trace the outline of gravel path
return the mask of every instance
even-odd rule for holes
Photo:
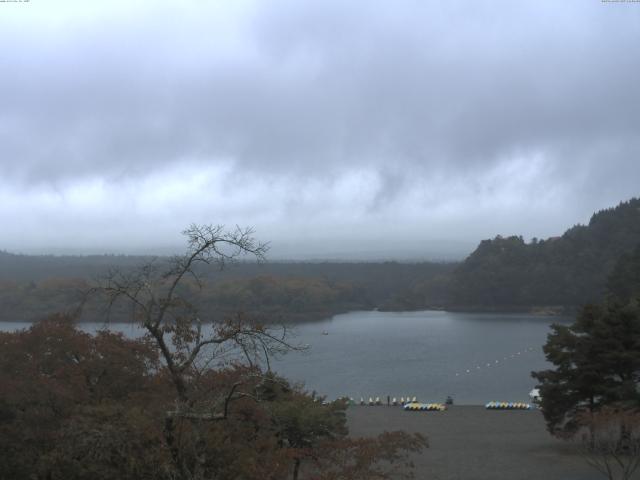
[[[414,459],[417,479],[452,480],[600,480],[606,478],[586,464],[574,445],[553,438],[546,432],[542,414],[538,411],[526,411],[508,410],[501,411],[487,410],[479,406],[455,406],[444,412],[409,412],[397,407],[380,406],[376,407],[356,406],[348,409],[348,423],[352,436],[371,436],[385,431],[400,430],[422,433],[428,437],[430,447]]]

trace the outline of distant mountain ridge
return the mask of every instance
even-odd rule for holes
[[[491,240],[483,240],[475,250],[453,272],[450,280],[448,305],[453,306],[509,308],[519,309],[526,306],[578,306],[586,303],[599,301],[606,291],[607,278],[620,258],[634,250],[640,243],[640,198],[634,198],[615,207],[598,211],[591,218],[588,225],[577,225],[569,229],[561,236],[543,240],[534,239],[527,244],[521,236],[497,237]]]

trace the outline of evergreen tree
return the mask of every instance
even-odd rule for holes
[[[625,305],[613,299],[602,306],[590,305],[584,308],[572,326],[553,325],[544,349],[547,358],[556,369],[531,373],[540,382],[541,404],[549,431],[556,435],[573,434],[580,426],[580,418],[587,412],[594,412],[605,406],[636,407],[640,406],[638,387],[640,380],[640,306],[635,300]]]
[[[633,298],[638,298],[640,295],[640,244],[639,244],[632,253],[625,254],[618,260],[608,281],[608,289],[610,294],[620,301],[627,303]]]

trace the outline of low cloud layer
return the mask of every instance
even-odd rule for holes
[[[275,257],[460,257],[479,240],[499,233],[541,237],[557,234],[574,223],[587,221],[592,212],[640,193],[640,89],[640,7],[636,4],[574,1],[326,2],[306,2],[109,2],[98,7],[87,2],[2,4],[0,15],[1,67],[0,90],[0,220],[4,226],[0,247],[16,251],[140,251],[169,248],[180,245],[179,231],[191,222],[255,225],[259,237],[272,241]]]

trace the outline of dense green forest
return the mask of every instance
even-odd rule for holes
[[[563,312],[600,299],[606,290],[607,278],[620,258],[630,254],[640,243],[640,199],[635,198],[594,214],[587,225],[576,225],[560,236],[526,242],[521,236],[501,237],[481,241],[476,250],[460,263],[424,262],[420,263],[374,262],[367,263],[297,262],[238,263],[222,269],[211,266],[201,274],[206,281],[203,285],[185,284],[205,311],[223,315],[238,310],[259,315],[266,321],[300,321],[356,309],[409,310],[429,308],[506,310],[537,310],[552,313]],[[160,267],[168,259],[136,256],[29,256],[0,252],[0,319],[7,321],[28,321],[61,311],[72,311],[83,299],[82,294],[98,279],[114,268],[125,272],[142,264],[153,262]],[[105,320],[105,312],[90,302],[85,307],[83,318],[87,320]],[[110,312],[117,317],[126,313],[116,308]],[[623,269],[627,263],[621,262],[616,268]]]
[[[521,237],[499,237],[482,241],[476,250],[452,273],[449,304],[463,306],[500,307],[546,306],[577,306],[599,300],[605,293],[607,278],[621,256],[630,252],[640,243],[640,199],[632,199],[613,208],[599,211],[592,216],[588,225],[577,225],[567,230],[562,236],[541,240],[534,239],[528,243]]]

